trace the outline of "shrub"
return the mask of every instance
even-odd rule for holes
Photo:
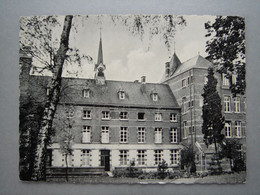
[[[166,170],[168,169],[168,165],[164,159],[163,159],[161,163],[158,164],[157,173],[158,173],[158,177],[161,179],[166,179],[164,178],[168,175],[167,174]]]

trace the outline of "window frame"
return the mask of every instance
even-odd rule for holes
[[[119,115],[120,120],[128,120],[128,112],[120,112]]]
[[[226,121],[225,124],[224,128],[225,130],[225,137],[228,138],[232,138],[232,126],[231,121]]]
[[[158,101],[158,93],[153,93],[152,96],[152,100],[154,101]]]
[[[170,161],[171,165],[175,166],[179,164],[180,162],[180,151],[177,149],[173,149],[171,150],[170,151]]]
[[[91,126],[83,125],[82,130],[82,143],[91,143]]]
[[[120,143],[128,143],[128,127],[120,127]]]
[[[170,122],[178,122],[177,115],[176,113],[170,113]]]
[[[154,130],[154,143],[158,144],[162,143],[163,139],[162,141],[163,138],[162,133],[162,128],[160,127],[156,127]]]
[[[138,120],[139,121],[145,121],[145,112],[138,112],[138,118],[137,116]],[[142,116],[141,119],[139,114],[142,114],[143,118]]]
[[[87,167],[91,166],[91,162],[90,164],[91,160],[91,155],[92,157],[91,152],[91,150],[86,149],[82,149],[84,150],[81,150],[81,163],[82,161],[81,166],[83,167]]]
[[[110,120],[110,112],[108,111],[102,111],[102,118],[100,119],[105,120]]]
[[[158,150],[154,150],[154,164],[157,165],[161,163],[163,158],[163,150],[159,149]]]
[[[154,120],[157,121],[162,121],[162,113],[156,112],[154,115]]]
[[[123,91],[119,91],[118,95],[119,93],[119,98],[120,100],[124,100],[125,98],[125,92]]]
[[[242,138],[242,122],[240,121],[235,121],[235,127],[236,137],[238,138]]]
[[[137,150],[137,164],[140,165],[146,165],[146,159],[147,161],[146,156],[147,156],[146,153],[148,151],[144,150]]]
[[[89,110],[83,110],[82,113],[82,119],[91,119],[91,111]]]
[[[241,104],[240,97],[235,97],[234,99],[234,103],[235,111],[234,112],[236,113],[240,113],[241,111]]]
[[[146,131],[145,127],[138,127],[137,134],[137,139],[138,143],[145,143],[146,141]]]
[[[109,126],[102,126],[101,129],[101,143],[110,143],[110,133]]]
[[[230,96],[224,96],[224,112],[226,113],[230,113],[231,111],[231,100]]]
[[[226,78],[226,74],[223,73],[222,76],[222,86],[227,87],[231,86],[230,85],[230,82],[228,78]]]
[[[170,143],[178,143],[178,129],[176,128],[172,128],[174,127],[170,128]]]
[[[129,160],[128,158],[129,154],[129,150],[119,150],[119,165],[122,166],[127,165]]]

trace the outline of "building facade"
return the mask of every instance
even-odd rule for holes
[[[213,66],[211,62],[199,55],[185,62],[181,63],[175,52],[171,60],[165,64],[165,71],[161,83],[169,85],[178,103],[181,107],[181,121],[182,143],[186,145],[192,143],[197,151],[196,163],[197,165],[197,170],[202,172],[207,170],[208,163],[214,151],[213,145],[208,147],[207,148],[203,141],[202,126],[203,121],[202,114],[203,98],[201,94],[203,93],[203,88],[207,81],[208,67]],[[245,139],[246,141],[246,97],[238,94],[237,97],[232,97],[231,91],[229,88],[230,82],[225,76],[218,73],[214,73],[218,82],[217,89],[222,101],[223,115],[225,118],[225,127],[222,132],[224,133],[226,138],[237,138],[241,144],[241,151],[245,152],[246,148]],[[235,82],[235,74],[232,81]]]

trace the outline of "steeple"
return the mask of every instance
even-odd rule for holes
[[[102,63],[103,65],[103,58],[102,45],[102,39],[100,34],[100,37],[99,48],[98,53],[97,64],[98,64]]]
[[[176,54],[176,53],[175,51],[171,59],[170,64],[170,75],[172,75],[181,64],[180,60],[179,59]]]
[[[104,71],[106,68],[106,67],[103,63],[103,58],[102,43],[101,32],[101,28],[100,31],[100,38],[99,47],[98,51],[97,64],[95,64],[95,69],[94,67],[95,75],[96,84],[103,85],[105,84],[105,78]]]

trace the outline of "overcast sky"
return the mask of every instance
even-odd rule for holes
[[[67,67],[63,75],[71,77],[75,75],[67,74],[67,71],[79,70],[78,76],[82,78],[94,78],[94,65],[97,61],[98,48],[100,37],[100,26],[101,28],[103,51],[104,64],[106,65],[105,75],[107,80],[132,81],[139,79],[142,75],[146,76],[148,82],[159,82],[161,79],[164,72],[165,62],[169,61],[174,51],[174,43],[171,43],[172,46],[169,52],[162,39],[156,37],[148,41],[146,33],[142,42],[138,36],[133,36],[126,28],[125,26],[119,24],[115,25],[111,20],[109,16],[102,16],[98,21],[97,16],[90,16],[77,27],[77,33],[74,31],[71,32],[70,41],[70,46],[79,48],[83,54],[91,56],[93,59],[93,63],[89,64],[86,60],[81,68],[74,66]],[[175,50],[181,62],[183,62],[199,54],[204,57],[208,55],[205,52],[205,45],[207,40],[205,37],[206,31],[204,28],[204,23],[208,21],[214,21],[214,16],[183,16],[186,20],[187,25],[181,29],[177,27],[175,43]],[[56,33],[60,35],[60,31]]]

